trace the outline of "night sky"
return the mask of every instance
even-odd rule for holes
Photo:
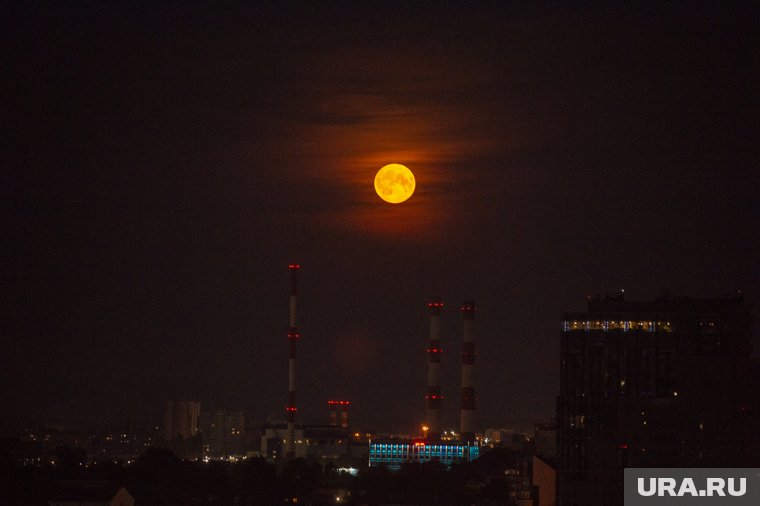
[[[67,423],[160,419],[165,399],[196,399],[206,408],[243,409],[261,420],[283,420],[287,396],[289,261],[300,261],[298,394],[299,420],[326,423],[328,398],[349,398],[355,422],[372,429],[413,430],[423,421],[427,375],[428,299],[437,294],[444,299],[444,426],[456,426],[463,300],[477,301],[478,430],[491,426],[525,428],[552,418],[559,379],[559,313],[584,309],[588,294],[625,292],[629,299],[651,299],[667,288],[672,295],[721,296],[741,290],[756,305],[760,291],[760,10],[748,4],[694,3],[462,3],[456,7],[436,2],[206,5],[202,3],[3,3],[0,7],[1,100],[0,173],[2,304],[0,359],[1,429],[7,431],[29,420],[59,419]],[[379,167],[392,162],[407,164],[417,178],[417,192],[404,204],[381,202],[371,183]]]

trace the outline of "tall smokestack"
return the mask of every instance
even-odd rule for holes
[[[335,427],[339,426],[342,428],[348,428],[349,424],[349,411],[350,401],[346,400],[328,400],[329,414],[329,425]]]
[[[439,441],[441,436],[440,419],[441,402],[442,398],[440,383],[440,365],[442,349],[441,345],[440,330],[441,326],[440,319],[440,313],[443,306],[440,297],[433,297],[428,306],[430,313],[430,331],[429,342],[427,351],[429,358],[428,385],[426,396],[427,407],[426,420],[426,424],[428,428],[427,435],[427,439],[431,441]]]
[[[475,393],[474,382],[474,368],[476,355],[474,337],[474,333],[475,313],[477,310],[473,301],[465,301],[461,308],[463,315],[463,336],[462,369],[461,398],[460,427],[461,439],[463,443],[471,443],[475,441],[474,426]]]
[[[290,316],[288,338],[290,347],[289,358],[289,363],[288,404],[286,411],[288,416],[286,437],[285,454],[286,459],[295,459],[295,415],[297,410],[296,406],[295,395],[296,386],[295,381],[296,351],[296,344],[300,337],[296,324],[297,294],[297,275],[300,268],[300,264],[289,264],[291,279],[290,310]]]
[[[340,401],[340,427],[346,429],[349,427],[349,411],[350,401]]]

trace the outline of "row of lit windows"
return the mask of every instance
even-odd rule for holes
[[[397,456],[387,456],[375,457],[371,456],[370,459],[371,462],[405,462],[409,459],[401,455]]]
[[[370,449],[370,454],[391,455],[399,454],[406,455],[410,454],[424,456],[435,456],[452,455],[463,456],[463,447],[459,446],[422,446],[396,445],[387,445],[391,448],[376,448],[374,444]]]
[[[635,330],[647,332],[672,332],[672,323],[668,321],[634,320],[577,320],[567,321],[562,321],[562,331],[580,331],[601,330],[605,331],[612,330],[622,330],[624,331]]]
[[[377,443],[371,444],[369,450],[370,464],[388,463],[395,464],[408,461],[419,461],[423,462],[438,459],[441,463],[449,465],[454,462],[462,462],[465,458],[464,446],[455,445],[436,445],[414,444],[393,444]],[[468,454],[469,460],[476,460],[479,456],[479,447],[473,446],[468,448]]]

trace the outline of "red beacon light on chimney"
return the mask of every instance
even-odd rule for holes
[[[294,263],[288,265],[289,269],[293,270],[297,270],[300,269],[300,264]]]

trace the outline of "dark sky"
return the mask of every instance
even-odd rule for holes
[[[0,8],[2,83],[0,170],[3,300],[0,389],[4,429],[26,420],[56,417],[71,421],[143,419],[159,415],[166,399],[199,399],[206,408],[246,409],[260,419],[283,419],[287,387],[288,261],[300,260],[299,416],[308,421],[325,422],[327,398],[351,398],[355,420],[373,428],[413,429],[422,421],[426,381],[427,299],[439,294],[447,305],[444,315],[445,422],[455,426],[461,338],[460,302],[471,298],[478,303],[478,426],[526,427],[552,417],[559,376],[559,313],[584,309],[587,295],[625,290],[630,299],[649,299],[667,288],[675,295],[720,296],[742,290],[752,302],[760,291],[758,256],[760,249],[760,10],[747,4],[696,3],[460,3],[419,2],[209,6],[202,3],[5,3]],[[371,185],[377,169],[390,162],[406,163],[417,176],[417,191],[408,202],[395,206],[381,202]]]

